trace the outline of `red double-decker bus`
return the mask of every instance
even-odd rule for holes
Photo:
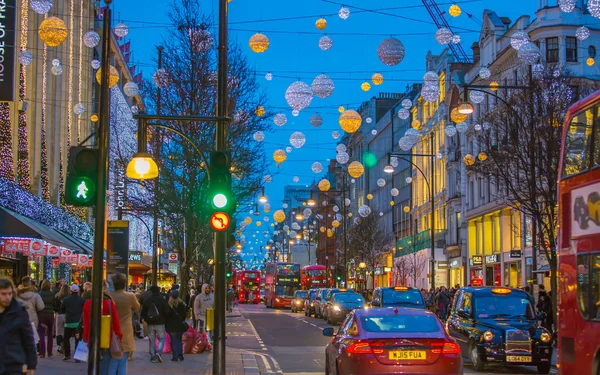
[[[239,303],[260,303],[260,293],[261,277],[260,271],[242,270],[235,273],[234,285],[238,286],[237,287],[238,299]]]
[[[283,262],[271,263],[266,266],[265,276],[264,297],[265,305],[269,308],[274,308],[283,307],[290,308],[291,306],[293,295],[296,290],[300,289],[301,267],[299,263]]]
[[[302,290],[308,290],[314,288],[318,288],[327,287],[327,282],[326,267],[323,265],[310,265],[302,268],[301,277]]]
[[[580,374],[600,375],[600,293],[600,90],[590,96],[574,104],[568,111],[563,134],[560,166],[559,201],[558,284],[558,373],[563,375]]]

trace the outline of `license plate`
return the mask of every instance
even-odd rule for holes
[[[389,359],[392,360],[426,360],[426,351],[390,351],[389,354]]]
[[[285,305],[285,307],[291,307],[291,304],[287,304],[289,305]]]
[[[532,357],[530,356],[507,356],[506,358],[507,362],[521,362],[519,363],[528,362],[532,362]]]

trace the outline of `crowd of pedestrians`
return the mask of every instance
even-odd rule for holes
[[[39,359],[55,356],[55,350],[63,356],[64,361],[85,362],[90,335],[92,284],[87,282],[81,286],[63,281],[55,283],[45,280],[38,285],[28,277],[24,277],[18,288],[9,280],[0,277],[0,353],[7,354],[0,363],[0,375],[34,374]],[[130,288],[133,292],[127,291],[127,277],[121,274],[111,276],[112,288],[109,292],[109,283],[104,282],[102,294],[102,314],[100,338],[101,358],[100,375],[126,375],[128,362],[137,348],[135,338],[141,339],[148,337],[150,362],[163,362],[166,333],[170,337],[172,352],[171,361],[184,361],[183,336],[185,332],[195,330],[206,337],[208,346],[212,343],[212,332],[207,332],[207,310],[214,308],[214,293],[210,285],[205,284],[197,294],[192,290],[189,298],[181,298],[178,284],[167,290],[152,285],[145,292],[138,288]],[[190,311],[193,322],[191,329],[187,321]]]

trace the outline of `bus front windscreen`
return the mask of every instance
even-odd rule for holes
[[[296,286],[289,286],[277,285],[275,288],[275,293],[277,297],[289,298],[293,298],[294,292],[299,288]]]
[[[278,267],[277,272],[278,276],[291,277],[299,277],[300,275],[300,265],[298,264],[278,264],[277,267]]]

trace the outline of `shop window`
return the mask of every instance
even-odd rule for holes
[[[588,169],[589,165],[589,152],[591,141],[591,137],[594,114],[592,108],[577,115],[572,119],[566,136],[563,169],[562,173],[564,177],[579,173]]]
[[[584,318],[594,320],[600,320],[600,253],[582,254],[578,256],[577,279],[578,285],[577,292],[578,302],[581,314]]]
[[[593,151],[592,168],[600,166],[600,107],[595,107],[595,114],[593,130],[594,134],[593,135]]]
[[[569,62],[577,62],[577,39],[574,37],[566,37],[566,61]]]
[[[596,57],[596,50],[595,46],[589,46],[588,49],[588,56],[594,58]]]
[[[546,41],[546,63],[557,63],[559,60],[559,50],[558,37],[555,37],[551,38],[547,38]]]

